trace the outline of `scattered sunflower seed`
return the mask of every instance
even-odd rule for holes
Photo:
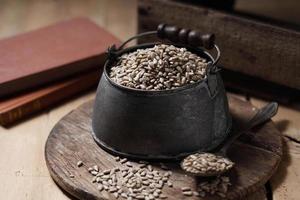
[[[83,164],[83,162],[82,161],[78,161],[77,163],[77,167],[81,167]]]
[[[158,197],[161,199],[166,199],[169,198],[165,195],[162,194]]]
[[[99,169],[97,165],[94,165],[93,167],[93,171],[94,169],[97,173],[99,170]]]
[[[185,191],[184,190],[183,195],[188,196],[192,196],[193,194],[193,192],[191,191]]]
[[[184,192],[189,191],[191,191],[191,188],[189,187],[183,187],[180,189]]]
[[[90,173],[95,176],[99,173],[96,171],[91,171]]]
[[[126,166],[129,167],[133,167],[133,166],[130,162],[126,162]]]
[[[101,192],[103,189],[103,185],[99,184],[97,187],[97,189]]]
[[[128,159],[124,158],[120,160],[120,163],[123,164],[127,162],[127,160]]]
[[[173,186],[172,182],[168,181],[167,180],[167,184],[169,187],[173,187]]]

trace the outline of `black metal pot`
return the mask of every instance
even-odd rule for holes
[[[209,48],[214,47],[218,53],[217,59],[215,59],[207,52],[187,42],[183,45],[194,53],[210,61],[210,65],[207,71],[207,78],[203,81],[188,85],[175,89],[160,91],[148,91],[129,88],[114,83],[109,77],[109,70],[113,65],[116,58],[122,54],[141,48],[148,48],[155,44],[144,44],[125,49],[123,44],[117,51],[115,48],[110,49],[110,55],[104,67],[104,71],[98,87],[94,107],[92,120],[93,136],[95,140],[101,147],[110,152],[117,155],[133,158],[146,159],[177,159],[197,151],[210,151],[217,147],[227,137],[231,127],[231,118],[229,114],[227,98],[221,77],[218,69],[215,65],[219,58],[219,50],[216,45],[211,45],[210,43],[213,37],[206,37],[199,35],[199,41],[204,44]],[[175,39],[168,36],[175,34],[171,31],[168,32],[171,26],[160,25],[158,31],[139,35],[132,38],[125,42],[126,43],[132,39],[149,34],[158,33],[159,38]],[[180,31],[186,29],[179,29],[175,27],[178,36]],[[183,44],[174,43],[177,47]],[[189,37],[195,33],[185,36]]]

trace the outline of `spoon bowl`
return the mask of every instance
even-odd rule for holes
[[[217,154],[201,152],[202,153],[198,153],[190,155],[183,160],[180,165],[183,170],[187,173],[191,175],[195,175],[205,177],[216,176],[220,174],[222,174],[228,171],[233,168],[234,164],[232,161],[223,155],[217,155]],[[208,157],[214,158],[209,160]],[[212,164],[213,166],[209,165]]]
[[[229,138],[218,152],[214,153],[199,152],[188,156],[181,162],[181,168],[187,173],[196,176],[201,176],[205,177],[212,176],[217,176],[222,174],[228,171],[233,168],[234,164],[227,156],[227,150],[240,136],[256,126],[264,123],[271,119],[277,112],[278,108],[278,104],[276,102],[272,102],[260,109],[258,111],[247,123],[238,129],[233,132]]]

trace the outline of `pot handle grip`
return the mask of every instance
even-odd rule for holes
[[[179,28],[176,26],[169,25],[165,24],[159,24],[157,28],[157,36],[162,39],[167,39],[171,41],[171,42],[185,44],[194,47],[203,47],[209,50],[213,48],[214,48],[215,42],[215,35],[213,34],[202,34],[196,30],[192,30],[183,28]]]

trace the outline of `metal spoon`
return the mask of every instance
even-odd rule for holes
[[[278,105],[276,102],[272,102],[260,109],[258,111],[253,118],[252,118],[246,123],[231,134],[231,135],[220,150],[219,151],[215,153],[211,153],[201,152],[187,156],[181,163],[181,168],[186,172],[193,175],[198,176],[215,176],[220,175],[228,171],[232,168],[234,163],[227,157],[227,151],[228,149],[239,136],[248,131],[254,127],[263,123],[269,120],[276,114],[278,109]],[[202,159],[203,162],[207,162],[201,158],[207,155],[211,155],[211,157],[215,157],[216,155],[216,162],[219,158],[220,159],[226,160],[233,165],[229,165],[224,168],[222,166],[221,169],[215,170],[209,170],[207,171],[203,170],[201,171],[197,162],[201,160],[196,160],[196,162],[193,162],[191,166],[187,166],[188,161],[191,165],[191,160],[196,159]],[[193,168],[193,165],[198,165],[199,170],[195,170],[195,168]]]

